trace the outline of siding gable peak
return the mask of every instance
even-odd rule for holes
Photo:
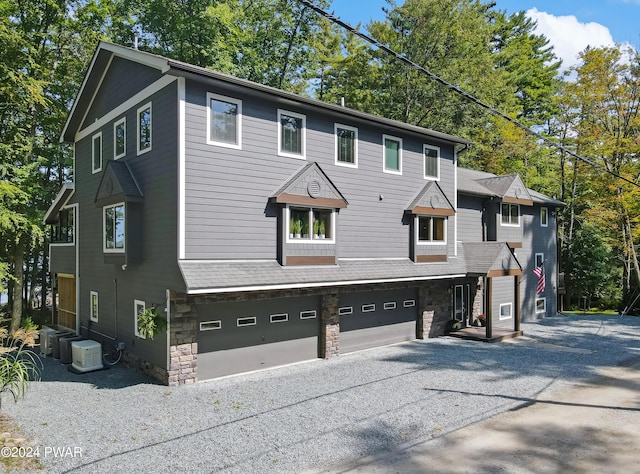
[[[530,206],[533,206],[533,199],[527,188],[518,174],[512,174],[508,175],[492,177],[483,179],[475,180],[480,184],[493,192],[505,202]]]
[[[434,215],[438,215],[451,216],[455,215],[455,209],[440,187],[437,182],[433,181],[426,184],[409,205],[406,211],[413,214]]]
[[[316,162],[309,162],[304,165],[283,183],[270,198],[271,202],[335,208],[346,208],[348,203],[342,194],[333,183]]]
[[[126,162],[116,161],[109,161],[99,184],[94,202],[98,206],[102,206],[120,201],[126,201],[130,202],[143,200],[143,194],[130,168]]]

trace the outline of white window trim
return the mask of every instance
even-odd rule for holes
[[[199,327],[200,331],[206,331],[217,330],[221,329],[222,323],[221,325],[221,320],[214,320],[210,321],[206,321],[200,322],[200,323]]]
[[[125,156],[127,151],[127,138],[126,121],[126,117],[122,117],[119,121],[114,122],[113,129],[113,136],[114,140],[113,143],[114,157],[114,161]],[[117,140],[117,135],[116,131],[119,125],[124,125],[124,151],[120,155],[116,154]]]
[[[126,210],[126,206],[125,202],[117,203],[103,207],[102,218],[102,227],[103,253],[125,253],[126,247],[126,227],[127,223]],[[125,207],[124,208],[124,217],[125,233],[125,237],[122,250],[117,248],[111,249],[106,248],[106,229],[105,222],[107,208],[108,209],[121,206]]]
[[[209,92],[206,95],[207,118],[206,127],[207,125],[206,138],[207,144],[212,145],[241,150],[242,148],[242,123],[243,119],[242,110],[242,100]],[[232,143],[217,141],[211,138],[211,100],[219,100],[237,105],[236,124],[236,143]]]
[[[335,149],[335,165],[352,168],[358,168],[358,144],[359,140],[358,135],[358,128],[338,123],[334,123]],[[339,161],[339,142],[338,129],[342,129],[351,131],[355,132],[354,141],[354,163],[350,163],[342,161]]]
[[[402,138],[394,136],[383,134],[382,139],[382,168],[384,173],[398,175],[402,175],[403,163],[403,142]],[[386,166],[386,148],[385,143],[387,139],[395,141],[399,143],[398,155],[399,165],[399,170],[389,169]]]
[[[102,135],[102,131],[93,135],[91,141],[92,154],[91,152],[92,160],[92,174],[98,173],[98,172],[102,171],[103,167],[103,150]],[[95,153],[95,142],[98,138],[100,141],[100,150],[99,163],[99,167],[95,167],[96,160]]]
[[[448,226],[448,221],[447,217],[439,216],[415,215],[414,219],[415,235],[415,241],[417,245],[423,246],[447,246]],[[419,238],[419,217],[440,218],[444,219],[444,241],[421,241]],[[432,229],[433,232],[433,226]]]
[[[546,297],[537,297],[535,301],[535,313],[538,314],[542,313],[546,313]],[[543,308],[539,310],[538,307],[538,302],[541,301],[543,302]]]
[[[440,179],[441,150],[440,147],[431,145],[423,144],[423,154],[422,158],[423,162],[423,176],[425,180],[439,181]],[[426,175],[426,160],[425,151],[426,149],[437,150],[437,172],[435,177]]]
[[[303,320],[310,319],[314,319],[318,316],[316,310],[306,310],[300,312],[300,319]]]
[[[303,209],[308,209],[310,214],[309,221],[313,226],[313,216],[312,214],[314,209],[321,210],[331,211],[331,228],[333,233],[331,238],[319,239],[313,239],[313,235],[311,231],[308,238],[290,238],[290,226],[291,216],[289,204],[287,205],[285,214],[286,226],[285,232],[286,238],[286,243],[297,243],[330,244],[335,244],[336,234],[336,213],[335,209],[322,208],[318,207],[294,206],[294,208]]]
[[[549,223],[549,211],[548,207],[541,207],[540,210],[540,223],[541,227],[548,227]],[[543,221],[543,211],[544,209],[546,218],[544,222]]]
[[[521,212],[520,205],[518,204],[500,202],[500,225],[504,227],[520,227],[521,217]],[[512,206],[516,206],[518,210],[518,223],[516,224],[508,223],[504,223],[502,218],[503,216],[502,210],[504,205]]]
[[[391,310],[396,309],[397,305],[396,302],[385,302],[383,306],[384,310]]]
[[[512,319],[513,315],[513,307],[512,302],[508,302],[510,303],[504,303],[500,304],[499,315],[499,320],[505,320]],[[502,308],[506,306],[510,307],[509,308],[509,315],[507,316],[503,316],[502,313]]]
[[[136,143],[137,155],[141,155],[148,152],[152,150],[153,146],[153,117],[152,102],[149,102],[137,109],[136,118],[136,127],[137,131],[136,138]],[[140,113],[148,108],[149,109],[150,119],[150,146],[142,150],[140,148]]]
[[[98,322],[99,320],[99,299],[98,292],[94,291],[90,291],[90,320],[93,322]],[[98,313],[94,315],[93,308],[93,299],[95,295],[96,301],[96,313]]]
[[[340,307],[338,311],[339,316],[348,315],[353,314],[353,307],[349,306],[347,307]]]
[[[371,312],[375,312],[376,308],[376,304],[375,303],[372,303],[368,304],[362,304],[361,308],[361,312],[364,313]]]
[[[257,318],[255,317],[239,317],[241,318],[237,318],[237,327],[241,327],[252,326],[257,324]]]
[[[407,308],[408,307],[415,307],[415,300],[405,300],[403,303],[403,307]]]
[[[278,156],[288,157],[305,160],[306,158],[306,116],[302,114],[297,113],[282,109],[277,109],[277,136]],[[282,115],[290,116],[292,117],[302,119],[302,126],[301,149],[301,153],[299,154],[287,152],[282,150],[282,132],[281,119]]]
[[[286,322],[290,319],[288,313],[277,313],[275,314],[271,314],[270,317],[270,323],[275,323]]]
[[[540,260],[541,264],[543,264],[545,260],[544,253],[535,253],[534,258],[534,267],[536,268],[541,265],[538,265],[538,259]]]
[[[145,302],[140,300],[134,299],[134,332],[135,336],[142,339],[146,339],[145,335],[140,334],[138,330],[138,319],[139,313],[138,311],[139,307],[142,307],[142,311],[143,313],[146,309],[146,304]]]

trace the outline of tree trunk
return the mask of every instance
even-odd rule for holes
[[[14,274],[15,280],[13,288],[13,303],[11,315],[10,332],[11,333],[15,332],[20,326],[23,310],[23,298],[22,296],[24,280],[24,249],[19,243],[14,250]]]

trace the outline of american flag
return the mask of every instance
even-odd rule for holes
[[[541,294],[545,289],[545,277],[544,270],[542,266],[541,266],[534,268],[533,272],[537,277],[538,278],[536,290],[536,294]]]

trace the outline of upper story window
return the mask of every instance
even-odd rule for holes
[[[424,145],[424,178],[438,180],[440,171],[440,148],[435,146]]]
[[[501,224],[508,226],[520,226],[520,206],[516,204],[502,203],[501,210]]]
[[[125,203],[119,203],[117,204],[103,207],[103,251],[106,253],[124,253],[125,249]]]
[[[416,216],[417,222],[417,239],[419,244],[427,244],[434,243],[441,244],[446,243],[446,217],[430,216]]]
[[[222,146],[239,149],[241,148],[241,133],[242,101],[240,100],[211,93],[207,93],[208,109],[207,122],[208,120],[208,130],[207,143]]]
[[[288,207],[287,234],[290,242],[296,242],[333,243],[335,242],[334,230],[335,226],[335,211],[331,209],[326,209],[295,207]]]
[[[152,149],[152,103],[148,103],[137,109],[137,154],[139,155],[147,152]]]
[[[543,227],[548,227],[548,208],[546,207],[541,207],[540,212],[540,225]]]
[[[51,243],[74,243],[74,208],[70,208],[61,210],[58,215],[58,221],[51,226]]]
[[[114,123],[114,159],[118,159],[126,155],[126,118],[124,117],[118,121]]]
[[[305,140],[306,116],[299,114],[282,110],[278,110],[278,143],[279,155],[305,159]]]
[[[383,135],[383,171],[387,173],[398,174],[402,174],[402,140],[403,139],[386,135]]]
[[[92,173],[96,173],[101,171],[103,162],[102,157],[102,133],[100,132],[92,137]]]
[[[339,124],[335,124],[336,156],[336,164],[346,166],[357,167],[358,142],[358,129],[344,125]]]

